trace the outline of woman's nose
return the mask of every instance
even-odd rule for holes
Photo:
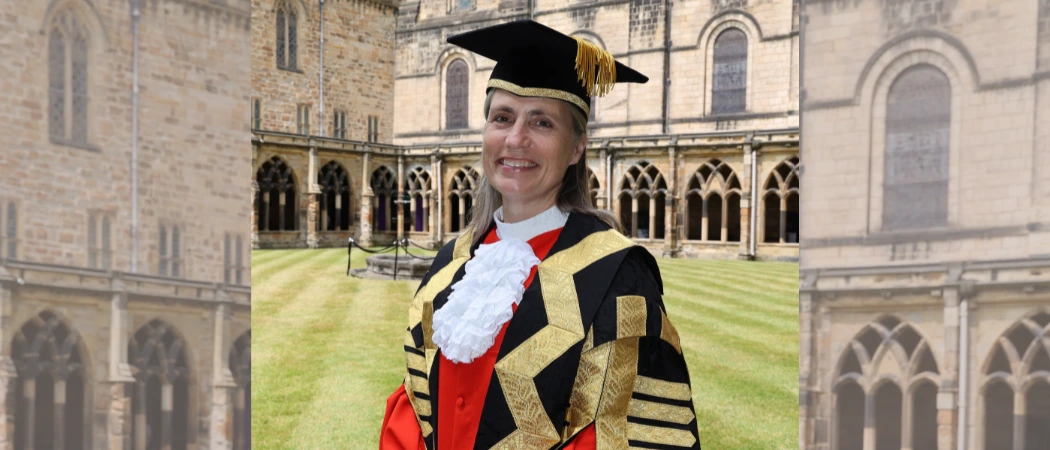
[[[518,120],[510,129],[506,139],[507,146],[511,148],[523,148],[527,147],[530,141],[529,140],[527,122],[524,120]]]

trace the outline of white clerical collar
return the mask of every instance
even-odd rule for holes
[[[541,234],[563,227],[567,221],[569,213],[562,211],[555,205],[541,213],[528,219],[514,223],[506,223],[502,221],[503,215],[503,207],[501,206],[493,215],[496,225],[497,236],[502,240],[509,239],[519,239],[526,242],[531,239]]]

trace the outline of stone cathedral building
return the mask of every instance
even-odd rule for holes
[[[45,449],[77,450],[250,449],[250,246],[249,131],[248,127],[250,6],[246,1],[170,0],[2,0],[0,55],[0,135],[0,338],[0,450]]]
[[[252,16],[253,248],[345,246],[349,236],[366,245],[387,245],[400,237],[431,248],[453,239],[467,223],[480,168],[483,92],[494,62],[446,44],[447,36],[507,21],[530,18],[565,33],[591,41],[650,78],[649,84],[620,86],[593,104],[587,157],[593,203],[619,214],[630,236],[657,255],[733,259],[797,260],[799,228],[799,4],[790,0],[618,0],[598,2],[583,0],[253,0]]]
[[[1045,0],[859,1],[818,0],[806,3],[804,133],[807,152],[806,177],[808,195],[802,209],[803,224],[800,302],[800,448],[816,450],[948,449],[1029,450],[1050,448],[1050,2]]]

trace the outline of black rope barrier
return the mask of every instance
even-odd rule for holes
[[[395,252],[394,280],[396,280],[398,270],[399,254],[401,248],[408,256],[416,259],[433,259],[433,257],[424,256],[411,254],[409,250],[409,244],[424,250],[428,250],[427,248],[420,246],[407,238],[393,241],[390,245],[378,250],[372,250],[362,247],[356,243],[351,236],[348,240],[348,262],[346,276],[350,276],[351,269],[352,253],[353,248],[355,247],[362,251],[372,254],[384,253],[389,252],[392,248]]]

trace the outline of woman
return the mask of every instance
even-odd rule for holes
[[[458,238],[442,248],[412,301],[405,343],[407,370],[405,382],[388,400],[380,443],[381,449],[545,448],[583,449],[640,447],[700,448],[688,376],[678,337],[663,308],[659,272],[653,256],[621,234],[615,217],[590,205],[585,153],[589,96],[605,94],[616,82],[645,82],[648,78],[619,63],[603,50],[528,20],[490,27],[450,38],[450,42],[496,61],[485,100],[482,163],[484,170],[470,224]]]

